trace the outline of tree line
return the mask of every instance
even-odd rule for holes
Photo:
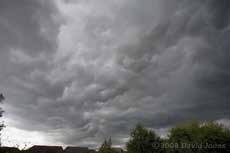
[[[143,125],[139,124],[133,129],[130,135],[130,138],[126,145],[126,152],[129,153],[230,153],[230,131],[229,127],[225,127],[222,125],[214,122],[200,123],[197,121],[193,121],[178,125],[170,129],[167,138],[162,138],[157,135],[154,131],[146,128]],[[112,145],[111,138],[109,141],[105,141],[101,146],[98,153],[115,153],[115,150],[113,150]]]

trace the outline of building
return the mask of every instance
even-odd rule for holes
[[[119,148],[111,148],[117,153],[124,153],[123,149]]]
[[[59,146],[36,146],[38,145],[34,146],[30,148],[25,152],[28,153],[96,153],[96,151],[92,149],[88,149],[87,147],[67,147],[67,148],[63,150],[63,148]]]
[[[18,153],[21,151],[17,148],[13,147],[0,147],[0,152],[3,153]]]
[[[60,146],[38,146],[36,145],[32,147],[27,150],[28,153],[63,153],[63,148]]]
[[[87,147],[67,147],[64,151],[64,153],[95,153],[95,150],[88,149]]]

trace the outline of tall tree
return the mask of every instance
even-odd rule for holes
[[[161,146],[161,141],[160,137],[157,136],[154,132],[154,131],[144,128],[141,124],[137,124],[136,128],[131,132],[131,137],[128,143],[127,144],[127,152],[130,153],[158,153],[162,152]]]
[[[1,132],[4,126],[3,122],[1,120],[0,127],[0,147],[1,145]],[[5,98],[2,93],[1,95],[0,93],[0,103],[2,103]],[[0,117],[2,117],[3,113],[4,112],[2,108],[0,106]]]
[[[4,94],[0,94],[0,102],[1,102],[5,99],[3,95]]]
[[[115,153],[114,149],[112,148],[112,144],[111,137],[108,142],[105,138],[105,141],[104,141],[99,149],[98,153]]]
[[[180,153],[184,152],[189,153],[225,153],[230,152],[230,129],[226,128],[219,124],[212,122],[201,124],[200,125],[198,121],[195,121],[180,125],[179,125],[174,128],[173,127],[170,131],[169,138],[169,143],[179,144],[178,148],[171,149],[169,152],[172,153],[176,153],[176,152]]]

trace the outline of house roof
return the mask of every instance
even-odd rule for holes
[[[90,150],[86,147],[67,147],[64,151],[64,153],[92,153],[93,151],[94,150]]]
[[[111,149],[115,150],[116,153],[123,153],[124,152],[122,148],[113,148]]]
[[[96,153],[96,151],[92,149],[89,149],[88,153]]]
[[[34,146],[30,148],[29,147],[28,152],[31,153],[63,153],[63,151],[62,147],[58,146]]]
[[[19,149],[14,147],[0,147],[0,152],[2,152],[9,153],[7,152],[14,153],[19,153]]]

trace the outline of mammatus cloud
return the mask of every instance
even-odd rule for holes
[[[138,1],[106,0],[94,1],[90,0],[66,1],[33,1],[25,0],[18,2],[2,0],[0,6],[0,34],[0,88],[5,94],[7,99],[5,108],[7,112],[6,117],[10,121],[10,126],[29,131],[37,131],[45,133],[55,141],[66,144],[95,147],[106,137],[113,136],[115,146],[124,144],[129,134],[130,129],[138,122],[142,122],[145,126],[162,131],[166,128],[180,122],[196,118],[202,121],[214,120],[229,121],[229,97],[230,83],[229,60],[230,16],[229,8],[230,4],[228,0],[196,0],[192,1],[186,0],[148,0]]]

